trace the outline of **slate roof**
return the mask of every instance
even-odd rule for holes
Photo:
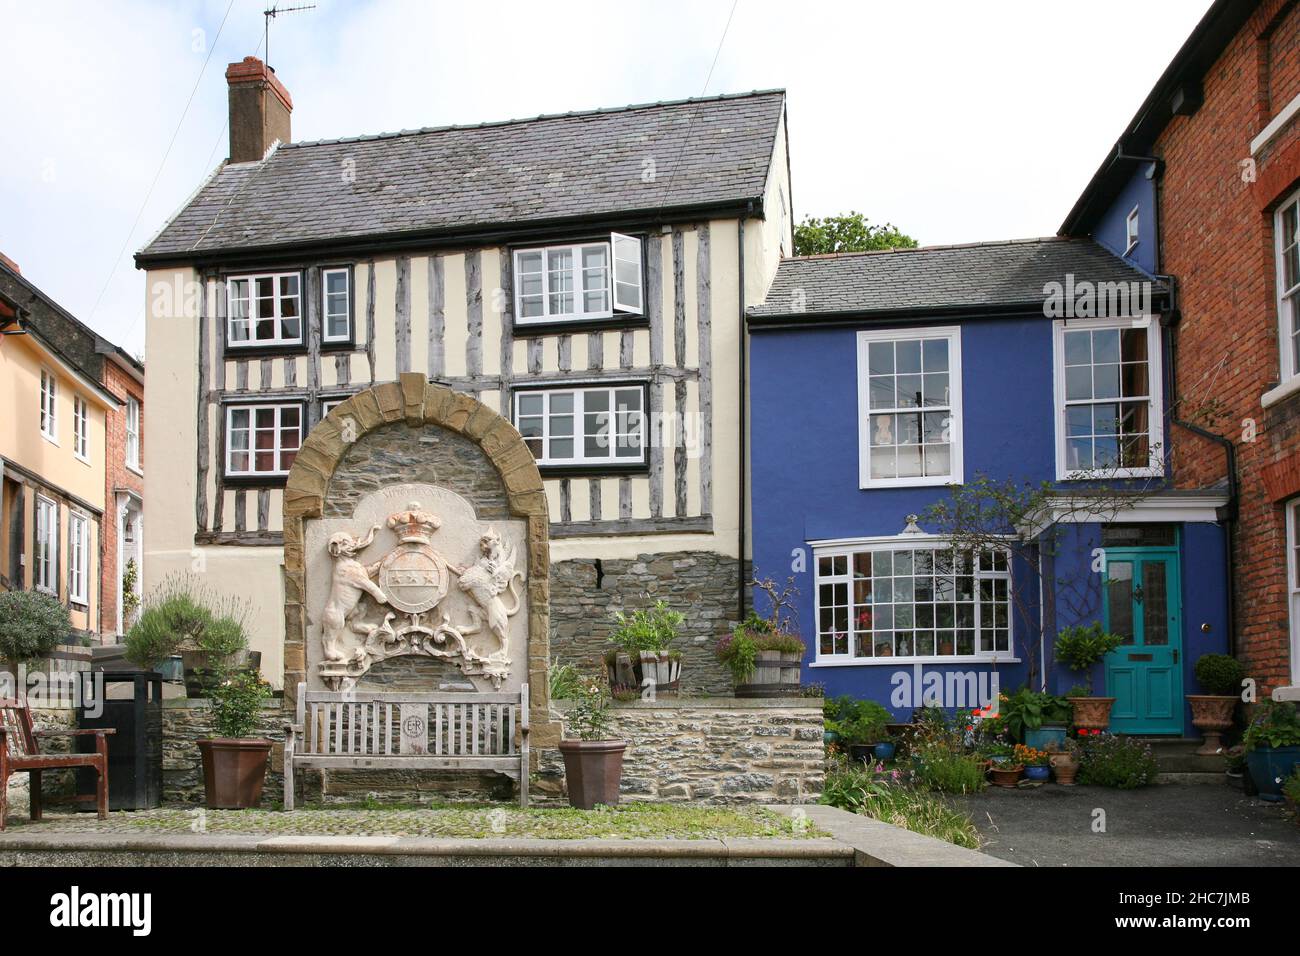
[[[838,314],[895,313],[907,311],[1041,307],[1046,282],[1064,282],[1067,274],[1094,282],[1150,281],[1150,277],[1091,240],[1051,237],[1032,239],[875,252],[788,258],[782,261],[763,302],[748,309],[751,317],[812,317]],[[1163,292],[1164,286],[1156,283],[1152,294]],[[802,311],[793,305],[802,301]]]
[[[432,234],[590,217],[761,201],[784,103],[784,91],[776,90],[464,126],[457,126],[337,140],[280,145],[264,161],[221,166],[186,205],[137,256],[137,264],[166,259],[185,260],[203,253],[290,246],[350,238]],[[653,159],[653,181],[642,179]]]

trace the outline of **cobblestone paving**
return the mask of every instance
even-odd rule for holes
[[[40,824],[12,817],[8,821],[9,833],[125,833],[129,834],[204,833],[290,835],[401,836],[443,838],[645,839],[792,838],[807,839],[826,835],[805,823],[794,822],[760,807],[721,808],[632,804],[615,808],[586,811],[567,809],[520,809],[501,806],[418,808],[301,809],[290,813],[268,810],[239,811],[168,807],[153,810],[111,813],[107,821],[99,821],[93,814],[49,813]]]

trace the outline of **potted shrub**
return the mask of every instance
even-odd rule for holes
[[[18,668],[23,663],[43,657],[60,644],[68,641],[72,632],[68,609],[55,598],[45,593],[34,591],[10,591],[0,593],[0,662],[7,661],[13,667],[16,684],[19,677]]]
[[[1192,712],[1192,722],[1203,735],[1203,745],[1195,752],[1200,755],[1215,755],[1222,751],[1222,735],[1232,728],[1235,706],[1240,698],[1242,682],[1245,676],[1245,668],[1232,656],[1221,654],[1205,654],[1197,660],[1194,670],[1196,679],[1206,693],[1197,695],[1186,695]]]
[[[881,759],[890,759],[893,755],[893,744],[888,739],[887,724],[892,716],[888,710],[875,701],[855,699],[845,695],[833,699],[827,698],[823,705],[825,724],[824,740],[828,734],[848,748],[852,760],[856,762],[870,761],[874,757]],[[885,743],[889,744],[887,757],[876,753],[876,747]]]
[[[1055,645],[1055,658],[1074,671],[1083,673],[1086,684],[1083,694],[1072,690],[1068,696],[1073,710],[1073,723],[1076,728],[1106,730],[1109,725],[1109,716],[1115,697],[1093,697],[1092,669],[1110,653],[1122,645],[1123,639],[1119,635],[1107,633],[1098,622],[1087,626],[1077,625],[1064,628],[1058,634]]]
[[[619,803],[622,767],[626,742],[614,737],[609,713],[610,697],[599,680],[582,679],[573,690],[572,705],[564,722],[569,735],[560,740],[559,747],[564,760],[569,803],[574,808],[591,809],[598,805],[613,806]]]
[[[1013,788],[1017,785],[1024,770],[1023,766],[1017,763],[1012,759],[1000,763],[996,761],[991,764],[988,771],[991,783],[995,786],[1007,788]]]
[[[1051,751],[1063,745],[1071,716],[1071,707],[1068,699],[1023,687],[1000,704],[999,716],[1004,720],[1005,729],[1015,739],[1037,749]]]
[[[605,657],[611,687],[616,693],[621,689],[635,689],[638,697],[642,689],[652,688],[655,695],[676,696],[680,685],[681,654],[669,647],[677,638],[685,618],[683,614],[669,609],[663,600],[658,600],[650,609],[636,609],[631,615],[616,612],[617,627],[608,639],[612,646]]]
[[[244,809],[257,806],[260,801],[272,741],[262,737],[253,737],[264,703],[271,695],[270,687],[255,670],[231,670],[223,674],[210,691],[214,737],[198,740],[204,775],[206,806],[215,809]]]
[[[1049,755],[1047,751],[1038,749],[1024,744],[1018,744],[1014,747],[1012,761],[1023,767],[1025,779],[1041,782],[1047,781],[1049,774]]]
[[[1261,799],[1276,803],[1282,799],[1282,784],[1300,764],[1300,718],[1295,703],[1270,700],[1261,703],[1243,737],[1247,768]]]

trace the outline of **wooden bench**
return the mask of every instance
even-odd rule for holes
[[[286,725],[284,756],[284,809],[295,809],[294,770],[301,768],[324,769],[424,769],[466,772],[496,771],[517,781],[521,807],[528,806],[529,753],[528,684],[523,684],[519,693],[464,693],[339,692],[307,691],[305,683],[299,683],[294,722]]]
[[[106,819],[108,811],[108,749],[107,736],[116,732],[112,728],[77,730],[34,730],[29,706],[24,701],[0,697],[0,832],[4,829],[8,810],[7,787],[10,774],[18,772],[28,772],[30,779],[30,817],[34,822],[42,819],[41,783],[43,770],[82,767],[92,767],[97,773],[96,801],[99,819]],[[40,754],[39,743],[41,738],[61,736],[87,736],[96,735],[96,753]]]

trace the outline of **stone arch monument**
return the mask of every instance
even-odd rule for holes
[[[511,423],[472,397],[426,381],[421,373],[404,373],[399,380],[362,390],[333,409],[307,436],[288,475],[283,501],[285,601],[284,705],[292,713],[300,681],[312,689],[376,688],[396,683],[428,689],[513,690],[528,682],[533,747],[554,746],[560,734],[548,715],[549,510],[535,459]]]

